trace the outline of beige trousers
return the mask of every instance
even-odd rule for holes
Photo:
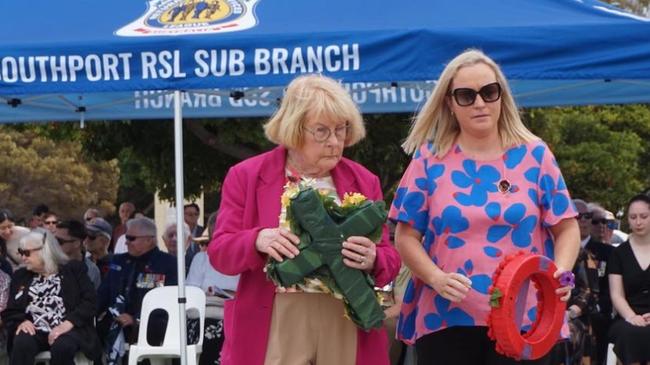
[[[265,361],[265,365],[352,365],[356,364],[357,328],[353,322],[344,316],[345,311],[342,301],[335,298],[328,294],[314,293],[276,293],[274,302],[271,325]]]

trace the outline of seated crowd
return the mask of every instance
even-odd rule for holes
[[[17,226],[9,210],[0,210],[0,308],[2,319],[0,339],[0,360],[13,364],[33,364],[39,352],[50,351],[51,364],[73,364],[75,355],[80,352],[95,363],[126,364],[128,345],[137,342],[139,318],[143,298],[148,291],[156,287],[178,284],[176,255],[180,239],[186,255],[187,284],[202,288],[207,295],[204,346],[199,364],[220,364],[220,350],[223,343],[223,301],[234,295],[238,277],[220,274],[212,268],[204,252],[209,240],[208,230],[198,225],[198,205],[190,204],[185,207],[186,221],[183,233],[177,238],[175,223],[169,223],[160,236],[153,220],[143,216],[137,217],[132,203],[123,203],[120,207],[120,224],[115,228],[95,209],[88,209],[84,215],[85,224],[77,220],[59,221],[57,216],[41,204],[29,221],[30,228]],[[167,314],[154,312],[147,329],[149,344],[160,345],[164,339]],[[196,341],[198,332],[197,321],[188,321],[188,341]],[[165,252],[159,248],[159,237],[164,243]],[[115,253],[122,246],[123,252]]]
[[[76,220],[59,221],[57,215],[39,206],[30,222],[30,228],[16,226],[9,211],[0,209],[0,306],[2,322],[1,346],[8,349],[9,364],[33,364],[35,356],[42,351],[51,351],[51,364],[73,364],[75,353],[82,352],[90,360],[112,364],[126,363],[127,344],[137,341],[139,318],[143,296],[154,287],[178,284],[176,255],[180,244],[185,252],[186,284],[202,288],[208,297],[203,350],[199,364],[219,364],[221,347],[224,339],[223,301],[234,296],[239,277],[222,274],[213,268],[205,251],[214,225],[215,213],[209,218],[210,226],[206,229],[197,224],[199,207],[195,204],[185,206],[185,225],[181,236],[176,231],[176,224],[171,222],[159,236],[153,220],[145,217],[134,217],[135,209],[131,203],[123,203],[119,209],[121,223],[115,228],[94,209],[88,209],[84,215],[84,223]],[[650,197],[639,194],[630,200],[626,211],[630,232],[630,237],[621,235],[614,215],[597,204],[574,199],[582,242],[579,256],[574,268],[576,283],[567,307],[571,339],[558,342],[553,352],[553,364],[602,364],[606,361],[608,344],[614,344],[614,352],[623,364],[643,364],[650,356],[650,234]],[[166,317],[163,313],[150,319],[147,338],[151,344],[160,344],[163,340]],[[391,360],[394,364],[414,364],[413,356],[406,356],[407,346],[398,346],[397,354],[393,344]],[[188,325],[188,341],[196,340],[198,326],[190,321]],[[387,318],[395,317],[399,311],[393,308],[386,310]],[[158,237],[162,238],[167,253],[159,248]],[[402,298],[395,298],[398,306]]]

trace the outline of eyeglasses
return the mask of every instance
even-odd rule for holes
[[[603,218],[599,218],[601,219],[592,219],[592,224],[594,225],[603,224],[607,225],[608,228],[613,229],[617,229],[618,223],[614,220]]]
[[[58,221],[54,220],[55,221],[44,221],[44,224],[49,225],[54,225],[58,224]]]
[[[18,250],[19,255],[26,257],[30,257],[31,253],[35,251],[41,250],[44,247],[42,246],[37,248],[26,249],[18,248],[17,252]]]
[[[485,103],[490,103],[495,102],[500,99],[502,91],[500,84],[497,81],[483,86],[477,91],[470,88],[458,88],[451,91],[449,95],[452,95],[459,106],[468,106],[473,105],[476,99],[479,94]]]
[[[304,127],[303,129],[312,134],[317,142],[325,142],[330,137],[332,133],[332,129],[329,128],[323,125],[318,125],[314,130]],[[333,132],[337,139],[340,141],[345,139],[347,132],[349,128],[349,125],[346,121],[345,125],[334,128]]]
[[[70,239],[66,239],[59,237],[55,237],[61,246],[62,245],[68,243],[69,243],[79,240],[75,238]]]
[[[583,213],[579,213],[577,217],[579,219],[586,219],[584,220],[592,219],[593,215],[593,213],[587,212]]]
[[[125,239],[128,241],[133,241],[139,238],[150,237],[154,237],[151,235],[145,235],[137,236],[129,235],[125,235]]]

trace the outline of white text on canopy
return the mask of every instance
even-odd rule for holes
[[[0,82],[7,84],[22,83],[60,83],[126,81],[136,79],[180,79],[190,77],[200,78],[221,77],[235,77],[247,74],[264,75],[284,75],[326,72],[330,73],[356,71],[360,69],[361,59],[359,44],[343,44],[315,45],[290,48],[219,49],[198,49],[184,52],[179,49],[132,52],[77,55],[48,55],[4,56],[0,57]]]

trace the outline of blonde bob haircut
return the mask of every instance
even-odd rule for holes
[[[459,126],[448,105],[447,98],[450,98],[450,88],[454,77],[460,69],[482,63],[491,68],[496,76],[496,80],[502,88],[501,103],[501,113],[497,122],[499,135],[503,149],[540,139],[529,131],[523,123],[518,112],[511,90],[504,75],[497,64],[481,51],[474,49],[468,49],[450,61],[441,74],[433,92],[421,110],[416,116],[412,125],[408,136],[402,146],[408,154],[414,153],[421,145],[430,141],[433,142],[434,154],[441,159],[451,148],[460,132]]]
[[[365,137],[366,133],[362,117],[358,108],[346,90],[336,81],[326,76],[315,74],[296,77],[288,86],[279,108],[264,126],[266,137],[273,142],[291,149],[303,147],[305,132],[304,128],[309,118],[347,122],[348,126],[344,145],[347,147],[353,145]]]

